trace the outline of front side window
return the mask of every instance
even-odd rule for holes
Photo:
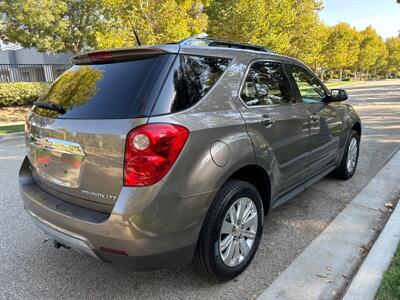
[[[295,100],[287,78],[281,63],[275,62],[257,62],[252,65],[250,69],[241,91],[241,98],[247,106],[282,104],[290,104],[295,102]]]
[[[303,103],[309,104],[316,103],[320,103],[326,96],[325,90],[323,86],[311,73],[300,67],[292,65],[289,65],[288,68],[296,83],[300,94],[303,100]]]

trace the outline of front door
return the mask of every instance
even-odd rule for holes
[[[303,104],[309,115],[310,133],[309,152],[310,150],[310,163],[309,168],[310,174],[315,174],[331,166],[336,162],[337,154],[339,150],[339,141],[342,128],[342,121],[340,116],[337,112],[337,104],[333,103],[326,103],[322,100],[328,95],[328,91],[315,75],[304,67],[296,65],[287,65],[288,72],[292,79]]]
[[[258,163],[271,171],[272,181],[274,185],[275,195],[281,194],[304,179],[308,165],[309,133],[308,114],[301,103],[297,102],[283,66],[281,62],[273,61],[257,61],[252,64],[242,88],[240,96],[244,105],[240,110],[245,120],[248,131],[254,146]]]

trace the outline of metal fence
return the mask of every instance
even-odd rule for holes
[[[51,82],[53,81],[66,70],[71,67],[71,65],[57,64],[0,64],[0,82]]]

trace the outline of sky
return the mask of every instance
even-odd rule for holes
[[[369,25],[372,25],[383,38],[398,36],[400,29],[400,4],[396,4],[396,0],[324,0],[324,8],[320,14],[322,20],[329,25],[334,25],[341,21],[346,22],[355,27],[360,31]]]

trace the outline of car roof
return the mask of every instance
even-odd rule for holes
[[[89,62],[89,55],[104,53],[111,54],[114,56],[125,56],[148,55],[166,53],[177,53],[210,56],[232,58],[239,56],[251,55],[253,59],[276,59],[288,61],[304,65],[299,61],[293,58],[276,53],[269,49],[262,46],[226,40],[206,37],[192,37],[175,43],[155,45],[153,46],[140,46],[105,50],[91,51],[84,54],[77,55],[72,58],[73,63]]]

